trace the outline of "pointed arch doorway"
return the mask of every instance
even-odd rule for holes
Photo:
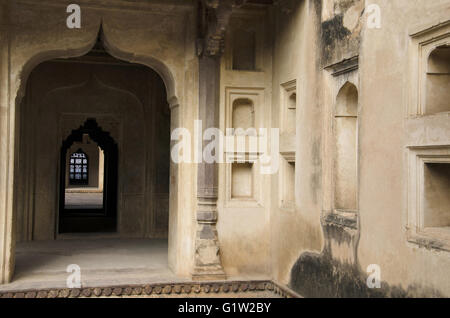
[[[24,130],[16,149],[26,161],[20,167],[20,171],[24,171],[21,190],[15,193],[15,198],[24,205],[14,210],[17,215],[18,243],[37,244],[54,240],[51,247],[89,240],[89,244],[112,240],[129,244],[129,240],[142,239],[145,245],[144,254],[153,253],[156,249],[149,249],[154,242],[163,244],[155,247],[161,258],[159,264],[180,273],[188,268],[184,259],[190,259],[191,248],[186,248],[186,241],[190,239],[190,234],[180,230],[178,218],[190,219],[184,209],[178,211],[182,205],[180,198],[187,188],[178,185],[186,180],[180,178],[185,168],[170,162],[170,132],[179,126],[185,115],[175,93],[175,80],[171,72],[163,62],[148,54],[140,55],[120,50],[122,41],[120,37],[108,43],[108,50],[114,58],[107,56],[104,51],[96,47],[84,56],[88,48],[46,52],[27,63],[21,78],[28,85],[19,88],[19,92],[25,96],[16,103],[21,107],[20,127]],[[112,235],[103,235],[101,228],[96,235],[71,235],[72,230],[63,228],[71,216],[63,213],[61,196],[64,191],[61,186],[64,158],[61,154],[65,140],[72,129],[85,125],[86,118],[93,118],[103,130],[109,132],[118,146],[118,159],[116,219],[112,221],[116,232]],[[12,257],[7,274],[11,276],[17,259],[16,269],[19,276],[23,273],[23,264],[30,264],[25,251],[12,246],[11,251],[17,255]],[[124,257],[114,251],[111,258],[131,263],[130,258]],[[94,85],[87,80],[92,71],[98,83]],[[106,209],[100,217],[107,217],[110,210]],[[77,132],[76,140],[80,140],[83,133]],[[115,198],[109,191],[104,196]],[[68,232],[60,237],[59,232]],[[45,251],[42,256],[51,255]],[[34,273],[27,268],[26,273]],[[134,155],[137,148],[139,156]],[[66,166],[69,158],[65,157]]]
[[[117,225],[117,198],[118,176],[118,149],[117,144],[108,132],[103,131],[94,118],[90,118],[80,127],[72,132],[63,143],[61,147],[60,158],[60,175],[59,198],[58,232],[60,233],[95,232],[115,232]],[[69,208],[66,198],[67,172],[71,175],[68,177],[77,180],[75,177],[79,176],[82,181],[84,176],[88,177],[86,166],[82,163],[87,163],[88,158],[73,158],[71,153],[69,164],[67,161],[67,155],[69,150],[74,143],[81,143],[86,136],[98,145],[103,154],[103,165],[104,169],[103,176],[103,188],[101,206],[84,208],[79,207]],[[76,152],[76,154],[82,154],[82,152]]]

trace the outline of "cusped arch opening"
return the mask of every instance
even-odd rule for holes
[[[176,93],[176,88],[175,79],[172,72],[166,64],[158,59],[149,55],[137,54],[133,52],[120,49],[105,33],[103,24],[100,24],[98,32],[93,36],[89,42],[77,47],[62,49],[55,49],[42,51],[29,58],[29,60],[23,65],[18,78],[19,82],[18,89],[16,94],[15,103],[17,109],[19,108],[25,94],[27,84],[29,77],[33,70],[43,63],[57,59],[68,59],[79,58],[85,56],[96,49],[99,45],[113,58],[127,63],[138,64],[149,68],[160,76],[164,84],[167,95],[167,100],[168,104],[171,109],[179,105],[179,99]]]
[[[358,91],[355,85],[349,82],[348,82],[343,85],[338,94],[336,100],[336,116],[357,116],[358,106]]]

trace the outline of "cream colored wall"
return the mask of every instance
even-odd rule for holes
[[[408,195],[407,191],[408,173],[407,146],[450,145],[450,130],[448,114],[424,117],[408,116],[412,95],[419,93],[410,86],[416,82],[410,71],[419,61],[411,57],[410,52],[419,49],[412,42],[410,35],[414,30],[419,30],[448,20],[450,12],[450,1],[446,0],[412,2],[405,0],[393,1],[384,0],[375,2],[380,6],[382,15],[381,29],[364,29],[360,57],[360,102],[361,108],[360,141],[360,183],[359,198],[361,221],[361,236],[358,253],[361,266],[364,270],[369,264],[380,264],[382,272],[382,279],[405,288],[411,287],[428,288],[450,296],[450,252],[436,249],[429,249],[407,242],[406,223]]]
[[[289,2],[278,10],[274,44],[273,110],[276,115],[279,85],[296,78],[298,83],[297,96],[296,210],[291,214],[278,210],[273,199],[271,215],[273,275],[276,280],[286,284],[290,282],[290,276],[301,267],[292,266],[303,255],[316,255],[318,261],[310,273],[320,275],[337,264],[342,264],[341,270],[354,270],[355,276],[350,272],[342,273],[355,280],[352,287],[365,285],[366,270],[370,264],[380,265],[384,291],[393,295],[396,287],[399,294],[434,296],[450,295],[449,252],[439,247],[439,240],[445,240],[446,235],[437,234],[429,245],[411,243],[407,234],[409,202],[416,200],[408,190],[411,163],[409,146],[450,146],[448,112],[425,117],[411,113],[411,108],[416,109],[419,99],[411,97],[417,92],[417,78],[413,75],[419,62],[415,57],[419,44],[410,34],[447,21],[450,11],[450,1],[384,1],[323,1],[323,6],[314,11],[314,1],[302,1],[297,10],[289,10]],[[333,116],[338,92],[348,81],[358,88],[358,195],[356,228],[337,226],[320,220],[321,216],[332,212],[334,208],[333,145]],[[366,28],[367,14],[358,14],[371,3],[379,4],[381,11],[381,29]],[[342,74],[333,74],[333,68],[323,68],[359,54],[358,69],[346,69]],[[329,42],[326,34],[336,26],[339,33],[339,22],[333,18],[343,12],[343,25],[349,33],[341,39],[335,33]],[[277,197],[279,177],[273,177],[271,198]],[[305,277],[303,284],[314,289],[319,282],[310,281]],[[448,148],[443,148],[435,154],[448,154]],[[317,294],[329,292],[326,287],[322,292],[316,288]],[[343,278],[338,274],[335,279]]]
[[[220,127],[223,132],[232,127],[246,129],[248,124],[257,129],[270,127],[271,107],[271,87],[272,67],[270,42],[271,38],[271,12],[264,8],[235,10],[230,21],[230,27],[227,34],[225,52],[222,58],[221,67]],[[219,164],[219,178],[218,221],[217,225],[222,263],[228,277],[269,277],[271,265],[270,244],[270,176],[260,175],[258,163],[247,162],[247,163]],[[254,71],[233,69],[233,37],[238,33],[240,28],[254,31],[256,47],[254,61],[255,67]],[[241,109],[234,106],[241,100],[246,100],[252,106]],[[237,120],[237,116],[244,125],[232,121]],[[245,112],[236,115],[233,110]]]
[[[321,132],[321,116],[320,97],[317,92],[317,83],[321,77],[316,51],[315,8],[310,1],[287,1],[284,8],[277,7],[274,12],[275,22],[273,56],[272,113],[273,119],[271,123],[272,127],[280,127],[280,119],[283,84],[296,79],[297,102],[296,113],[295,164],[295,207],[292,211],[280,208],[280,184],[282,180],[278,174],[272,177],[271,232],[271,246],[274,278],[284,284],[289,282],[291,268],[302,253],[306,251],[320,251],[322,247],[322,232],[320,226],[321,204],[321,155],[322,151]],[[280,155],[281,164],[286,164],[286,159]],[[280,140],[281,146],[284,140]]]

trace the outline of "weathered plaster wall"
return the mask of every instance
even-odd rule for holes
[[[430,132],[422,135],[420,144],[410,139],[411,132],[407,127],[411,119],[407,116],[411,95],[417,94],[417,90],[409,90],[410,85],[416,81],[408,70],[420,61],[409,59],[409,52],[418,48],[411,46],[410,32],[419,24],[422,28],[448,20],[450,11],[450,0],[432,1],[377,1],[382,13],[381,29],[365,29],[363,35],[360,69],[361,94],[360,161],[361,168],[360,187],[360,210],[361,236],[358,253],[361,266],[363,270],[370,264],[377,264],[381,266],[383,280],[406,289],[416,286],[430,289],[448,296],[450,295],[450,252],[423,248],[407,242],[405,217],[408,209],[407,202],[408,163],[406,157],[408,145],[429,145],[436,142],[443,145],[450,144],[450,131],[448,125],[435,125],[433,130],[425,118],[420,119],[422,128]],[[437,116],[448,122],[448,113]]]
[[[281,127],[283,90],[294,87],[297,96],[295,137],[284,145],[289,150],[280,154],[282,167],[295,160],[295,201],[292,209],[281,206],[283,175],[277,174],[270,177],[254,174],[250,200],[232,197],[232,165],[221,165],[219,175],[218,229],[222,263],[229,276],[271,276],[276,280],[291,287],[304,296],[450,296],[449,252],[434,244],[408,241],[408,214],[410,195],[408,188],[410,146],[450,145],[447,113],[423,117],[415,108],[416,78],[412,75],[418,66],[416,44],[410,34],[448,20],[450,0],[366,0],[283,0],[262,15],[242,10],[236,13],[234,26],[245,26],[244,18],[255,17],[264,36],[255,38],[260,47],[255,58],[255,70],[233,70],[232,52],[226,51],[221,65],[221,128],[231,127],[229,111],[235,99],[248,98],[255,107],[255,126]],[[108,50],[116,57],[145,64],[155,69],[165,81],[171,112],[172,127],[193,128],[193,120],[198,117],[197,57],[195,53],[195,15],[190,1],[178,1],[176,6],[156,2],[139,5],[118,0],[111,9],[107,1],[80,0],[83,10],[83,30],[68,30],[65,26],[65,2],[40,1],[38,7],[30,0],[19,0],[0,6],[2,17],[0,47],[1,102],[0,185],[3,206],[0,210],[2,273],[1,282],[7,281],[12,273],[14,246],[12,195],[16,155],[14,151],[16,97],[22,83],[36,63],[50,58],[81,55],[93,45],[102,18]],[[332,153],[333,125],[331,120],[339,89],[349,81],[358,89],[358,196],[356,221],[334,214]],[[189,276],[193,258],[193,238],[195,229],[196,169],[193,164],[172,165],[169,232],[169,262],[177,274]],[[366,28],[366,6],[372,3],[379,5],[381,12],[381,29]],[[366,268],[371,263],[381,267],[382,289],[368,289]],[[354,67],[334,76],[335,64],[359,55],[348,62]]]
[[[322,32],[317,34],[319,58],[323,67],[332,66],[322,71],[324,77],[316,84],[321,93],[322,106],[324,110],[322,135],[324,143],[322,160],[323,172],[323,192],[322,196],[324,247],[321,252],[303,252],[292,268],[290,286],[304,296],[351,297],[362,297],[449,296],[449,252],[438,248],[440,239],[445,241],[445,236],[435,236],[436,240],[433,244],[409,243],[407,222],[412,193],[408,189],[411,167],[409,161],[410,151],[407,146],[432,146],[449,144],[448,113],[425,117],[411,114],[411,107],[415,108],[417,89],[414,72],[419,62],[413,53],[419,49],[410,34],[448,20],[450,5],[449,0],[435,1],[365,1],[365,6],[375,2],[381,8],[381,29],[370,29],[366,27],[367,18],[359,1],[333,1],[339,5],[326,1],[322,2],[322,20],[319,26]],[[358,125],[358,207],[356,223],[333,213],[333,197],[332,166],[329,161],[333,127],[330,120],[336,104],[336,97],[339,90],[348,81],[357,87],[359,96]],[[366,282],[368,275],[366,270],[370,264],[378,264],[381,270],[382,289],[369,289]],[[336,65],[332,65],[359,54],[359,61],[357,70],[348,68],[355,60],[339,66],[346,71],[336,75]],[[354,17],[359,16],[359,22],[345,24],[348,12]],[[355,25],[353,29],[345,25]]]
[[[289,283],[292,267],[300,255],[306,251],[320,251],[323,243],[323,234],[320,226],[322,185],[321,178],[321,160],[322,156],[321,127],[321,116],[322,112],[317,83],[321,80],[320,57],[317,53],[317,22],[319,18],[320,6],[316,1],[284,1],[281,6],[275,8],[275,23],[273,55],[274,64],[273,69],[272,127],[279,127],[283,124],[280,120],[281,95],[284,83],[296,80],[296,94],[297,98],[296,117],[296,135],[294,144],[295,156],[295,207],[292,211],[280,208],[280,184],[282,180],[278,174],[272,177],[271,232],[271,247],[274,278],[284,284]],[[280,155],[281,163],[287,160]],[[280,140],[281,146],[284,140]]]
[[[227,128],[245,128],[253,127],[257,129],[270,127],[271,107],[271,79],[272,75],[271,28],[272,19],[271,14],[265,7],[250,7],[234,10],[226,40],[226,47],[221,63],[220,129],[225,132]],[[260,174],[258,163],[247,162],[244,164],[221,164],[219,168],[219,197],[218,204],[219,216],[217,226],[219,238],[221,257],[225,272],[231,277],[269,277],[271,265],[270,244],[270,176]],[[247,55],[247,59],[253,60],[254,69],[242,70],[233,67],[233,58],[241,54],[248,55],[248,50],[244,50],[232,40],[241,33],[242,29],[253,32],[253,56]],[[250,106],[239,113],[238,105],[241,101]],[[228,155],[237,155],[230,151]]]
[[[322,14],[321,33],[320,38],[322,46],[322,55],[321,57],[323,65],[328,65],[359,54],[359,47],[361,39],[360,35],[363,24],[362,17],[364,13],[364,0],[324,0],[322,3]],[[320,0],[315,3],[319,4]]]

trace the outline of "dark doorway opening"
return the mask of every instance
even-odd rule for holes
[[[64,141],[61,148],[60,159],[59,215],[59,233],[103,232],[112,232],[116,231],[117,225],[117,207],[118,163],[118,148],[116,143],[109,133],[102,130],[98,125],[95,119],[88,119],[82,126],[77,129],[72,131],[71,135]],[[79,205],[68,203],[66,187],[67,183],[67,173],[74,175],[69,175],[69,180],[75,176],[76,172],[81,172],[81,178],[83,178],[83,168],[87,168],[87,158],[82,158],[83,152],[77,151],[68,157],[67,153],[74,143],[82,143],[87,138],[96,143],[102,153],[103,167],[103,184],[101,204]],[[69,163],[66,161],[69,157]]]

